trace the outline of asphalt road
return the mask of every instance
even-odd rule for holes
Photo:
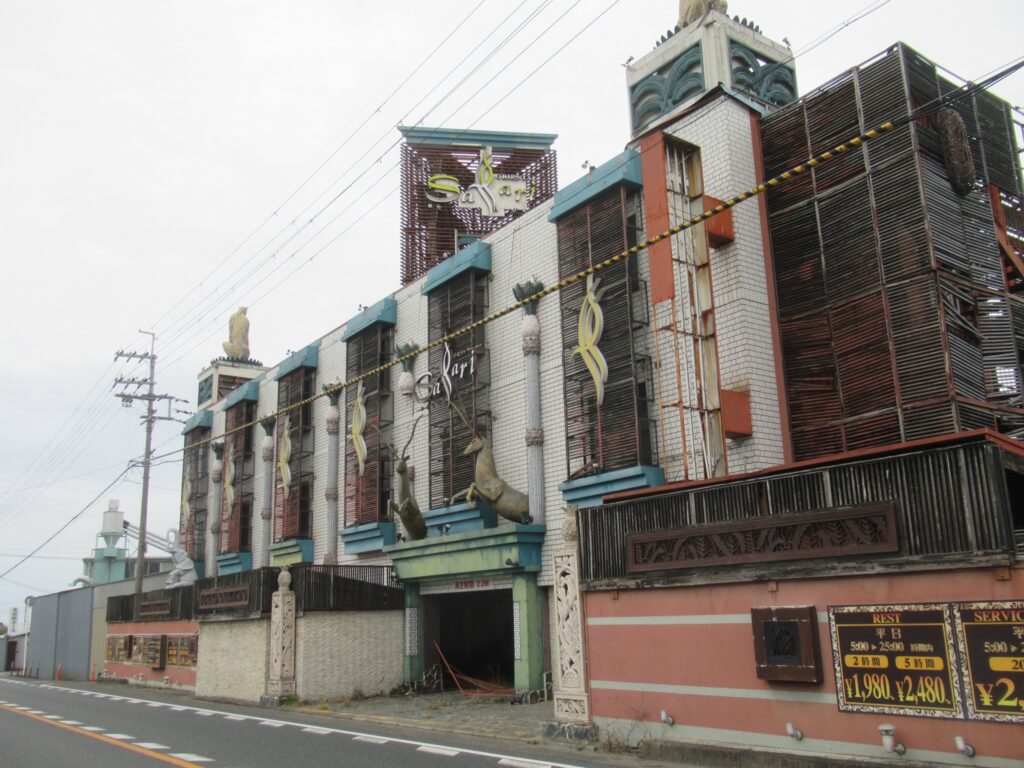
[[[510,745],[520,754],[508,754],[510,744],[479,744],[479,740],[442,737],[443,742],[424,740],[423,731],[402,733],[396,728],[348,729],[341,723],[314,716],[281,715],[273,710],[219,705],[197,706],[193,700],[147,692],[110,692],[107,687],[81,689],[42,682],[0,678],[0,764],[5,768],[125,767],[173,765],[185,768],[192,766],[255,768],[288,765],[308,767],[385,768],[412,766],[419,768],[534,768],[636,764],[636,758],[608,755],[575,755],[555,746]]]

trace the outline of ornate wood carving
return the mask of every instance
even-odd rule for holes
[[[892,501],[868,505],[743,520],[680,530],[631,535],[627,537],[628,571],[632,573],[828,557],[858,556],[899,551],[899,545],[894,506]]]
[[[582,616],[578,577],[578,558],[574,551],[567,551],[554,554],[554,585],[556,624],[554,629],[557,642],[555,709],[556,715],[560,720],[589,721],[583,662],[584,650],[583,645]]]

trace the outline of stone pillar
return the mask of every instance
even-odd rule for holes
[[[339,535],[339,457],[340,411],[338,406],[342,388],[330,390],[324,387],[330,403],[326,418],[326,428],[328,436],[328,462],[325,495],[327,503],[327,547],[323,562],[328,565],[337,564]]]
[[[405,613],[404,631],[405,635],[405,650],[403,676],[406,683],[411,683],[421,680],[425,671],[424,666],[424,638],[422,608],[422,600],[418,583],[405,583],[404,587]]]
[[[514,686],[517,691],[534,691],[543,688],[543,638],[541,600],[541,591],[537,584],[535,573],[522,573],[513,576],[513,632]]]
[[[578,576],[578,556],[576,545],[578,539],[577,518],[578,510],[574,505],[566,508],[566,521],[563,528],[563,537],[572,547],[553,553],[554,577],[555,624],[553,630],[556,640],[556,657],[554,661],[554,715],[561,722],[587,723],[590,719],[584,662],[583,615]]]
[[[275,446],[274,433],[275,417],[269,416],[259,420],[264,432],[261,450],[261,455],[263,462],[263,492],[261,518],[262,523],[261,532],[261,549],[259,563],[259,567],[270,567],[270,546],[272,538],[275,473],[274,464]]]
[[[292,577],[286,565],[281,571],[278,578],[278,589],[272,596],[269,679],[267,685],[267,697],[272,704],[278,704],[283,698],[296,696],[295,663],[296,616],[295,594],[290,589]]]
[[[206,564],[205,573],[207,577],[218,576],[217,559],[219,552],[219,539],[222,523],[222,505],[223,460],[224,442],[217,442],[210,444],[215,460],[211,470],[211,479],[213,490],[213,503],[208,518],[208,535],[206,539]]]
[[[521,329],[523,351],[525,362],[526,400],[526,438],[527,452],[529,513],[534,524],[545,524],[545,493],[543,445],[544,435],[541,418],[541,394],[540,371],[541,333],[536,301],[523,306],[524,312]],[[543,283],[532,281],[515,286],[513,293],[520,302],[543,289]]]

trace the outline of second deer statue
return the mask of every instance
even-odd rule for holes
[[[381,437],[381,441],[391,452],[396,462],[395,471],[399,478],[398,487],[398,504],[389,499],[389,511],[392,516],[397,513],[407,533],[411,540],[421,540],[427,536],[427,528],[419,507],[412,493],[411,484],[408,450],[421,415],[414,423],[408,440],[400,455],[395,449],[393,445]]]
[[[457,498],[464,497],[468,503],[472,503],[475,496],[485,501],[501,516],[516,523],[528,524],[533,520],[529,514],[529,501],[527,495],[513,488],[498,476],[490,444],[483,436],[479,435],[474,425],[470,423],[464,411],[454,401],[451,405],[474,436],[462,455],[476,455],[474,470],[474,480],[468,488],[454,495],[449,502],[453,504]]]

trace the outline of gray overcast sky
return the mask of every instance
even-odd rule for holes
[[[599,164],[621,151],[629,136],[622,61],[645,54],[678,17],[676,0],[454,0],[365,3],[297,0],[293,2],[0,0],[0,231],[6,289],[0,310],[4,437],[0,441],[0,574],[84,507],[143,449],[142,408],[122,409],[110,390],[114,376],[143,373],[112,364],[115,349],[144,349],[138,328],[158,332],[158,391],[195,401],[196,374],[220,353],[228,315],[239,305],[250,306],[252,355],[270,365],[398,287],[398,180],[395,124],[557,133],[560,185],[579,177],[584,160]],[[859,3],[731,0],[729,13],[754,20],[775,41],[787,36],[796,52],[864,8],[878,8],[796,61],[799,90],[806,92],[900,40],[964,78],[978,78],[1020,55],[1020,0],[961,3],[895,0]],[[114,497],[137,523],[141,472],[135,469],[36,557],[0,581],[0,622],[29,595],[61,590],[82,570],[79,558],[90,553],[107,499]],[[154,470],[150,525],[159,532],[176,525],[181,465],[174,457]],[[180,425],[163,422],[156,429],[157,453],[181,448]],[[1024,104],[1024,74],[1017,73],[995,89],[1012,104]],[[344,194],[309,226],[301,226],[344,188]],[[563,44],[566,48],[516,90],[512,90]],[[323,162],[323,168],[300,190],[299,185]],[[461,23],[436,54],[426,57]],[[508,37],[508,42],[474,71]]]

